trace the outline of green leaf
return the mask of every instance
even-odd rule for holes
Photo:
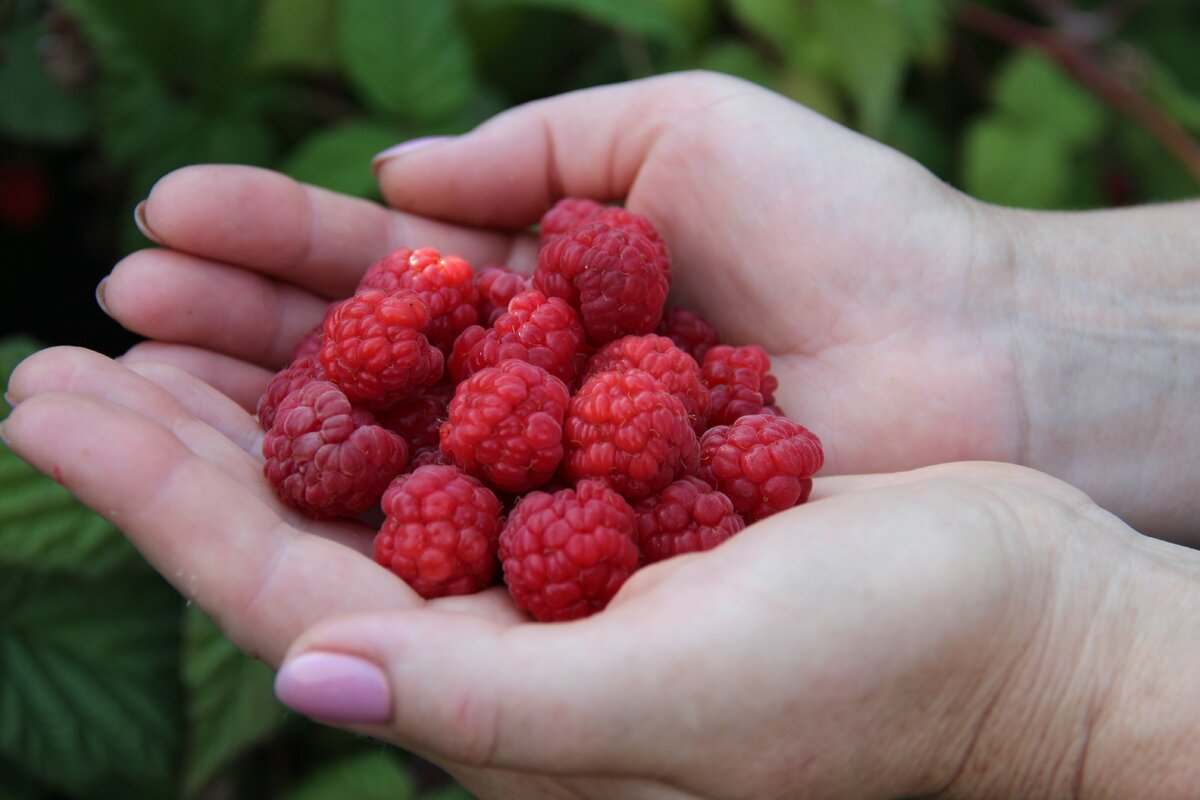
[[[817,0],[817,9],[822,31],[832,45],[838,66],[837,77],[855,103],[860,128],[870,136],[881,139],[895,112],[908,56],[907,46],[896,9],[896,3],[885,0]]]
[[[724,73],[745,79],[763,86],[771,87],[774,83],[774,72],[760,50],[740,41],[728,39],[714,41],[700,54],[695,66],[699,68]]]
[[[467,41],[454,15],[453,3],[422,0],[341,0],[337,24],[340,57],[348,77],[370,106],[407,118],[427,121],[450,115],[467,103],[473,91],[474,77]]]
[[[1009,116],[1019,120],[1027,127],[1045,131],[1045,136],[1055,136],[1067,144],[1076,145],[1093,141],[1102,133],[1107,113],[1096,99],[1042,55],[1028,51],[1020,51],[1009,58],[997,77],[994,89],[995,106]]]
[[[6,392],[11,375],[17,364],[41,348],[41,344],[32,337],[19,334],[0,338],[0,383]],[[0,419],[6,418],[10,409],[6,401],[0,401]]]
[[[56,84],[46,72],[38,48],[44,32],[39,24],[21,24],[6,32],[0,39],[0,96],[0,131],[10,137],[46,144],[72,144],[85,134],[90,121],[90,108],[81,93],[67,91]]]
[[[943,60],[952,33],[950,7],[951,0],[902,0],[894,4],[898,21],[902,28],[908,49],[916,58],[926,63],[935,63]]]
[[[1010,120],[995,117],[983,119],[972,126],[965,139],[963,172],[966,191],[983,200],[1002,205],[1029,208],[1060,208],[1068,193],[1071,179],[1070,168],[1071,152],[1066,143],[1053,132],[1043,128],[1028,128]]]
[[[486,10],[503,7],[522,6],[560,11],[576,14],[599,24],[632,34],[643,36],[673,46],[682,46],[687,38],[686,19],[696,11],[686,7],[691,4],[675,0],[471,0],[477,9]]]
[[[334,33],[334,23],[336,16],[336,0],[264,0],[259,26],[252,50],[251,62],[254,67],[265,69],[292,69],[314,72],[334,70],[336,63],[336,45]]]
[[[446,787],[425,796],[422,800],[474,800],[473,796],[460,786],[455,785]]]
[[[212,621],[194,606],[188,606],[183,623],[183,673],[189,734],[184,761],[183,786],[185,795],[194,796],[230,762],[249,748],[273,734],[285,719],[285,710],[275,699],[273,693],[273,672],[264,664],[245,655],[232,644]]]
[[[171,797],[180,747],[180,703],[178,673],[179,597],[145,564],[96,579],[68,573],[36,573],[0,565],[0,751],[0,755],[17,762],[33,776],[70,794],[86,797]]]
[[[731,0],[729,5],[731,14],[738,23],[770,44],[793,65],[801,69],[818,69],[827,64],[831,54],[822,38],[818,22],[811,3],[799,3],[792,0]],[[814,54],[817,50],[821,52],[814,61]]]
[[[404,139],[405,135],[395,129],[366,121],[355,121],[331,128],[317,130],[301,143],[284,161],[282,171],[299,181],[316,185],[347,194],[366,197],[376,195],[377,189],[369,164],[374,155]]]
[[[285,796],[285,800],[328,800],[332,798],[354,798],[358,800],[414,800],[417,796],[413,780],[397,758],[387,750],[374,750],[340,760],[320,767],[296,788]]]

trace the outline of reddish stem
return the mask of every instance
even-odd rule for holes
[[[962,7],[959,18],[963,25],[990,38],[1018,48],[1030,48],[1043,53],[1110,106],[1131,119],[1156,139],[1200,181],[1200,144],[1180,125],[1147,99],[1067,39],[1056,33],[974,4]]]

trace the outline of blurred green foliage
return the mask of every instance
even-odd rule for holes
[[[1196,194],[1200,179],[1195,142],[1200,123],[1200,6],[1193,0],[1077,2],[914,0],[131,0],[0,0],[0,225],[37,225],[27,174],[13,184],[6,163],[41,165],[69,156],[73,169],[101,177],[124,202],[86,209],[121,236],[105,260],[142,243],[129,221],[132,207],[164,172],[189,163],[216,161],[270,166],[307,182],[366,197],[377,196],[369,165],[372,154],[408,137],[464,131],[512,104],[588,86],[692,67],[724,71],[762,84],[912,155],[940,177],[987,201],[1034,208],[1080,208],[1172,199]],[[269,669],[239,653],[205,616],[184,604],[109,525],[77,504],[63,489],[0,448],[0,797],[323,797],[460,798],[467,796],[417,759],[300,721],[275,703]],[[24,337],[0,344],[0,376],[37,345]]]

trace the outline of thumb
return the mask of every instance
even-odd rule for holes
[[[405,143],[377,156],[374,164],[381,191],[390,205],[403,211],[475,226],[517,229],[535,223],[543,212],[563,196],[581,196],[603,201],[623,199],[629,192],[643,162],[664,131],[667,124],[722,97],[756,90],[751,83],[711,73],[679,73],[627,83],[579,91],[519,106],[501,114],[467,134],[455,138]]]
[[[277,697],[293,710],[324,722],[343,724],[411,750],[461,765],[565,774],[600,774],[635,771],[648,753],[651,720],[638,717],[656,691],[654,674],[644,669],[630,636],[597,617],[576,622],[539,625],[502,623],[459,612],[413,610],[346,616],[317,625],[295,641],[276,678]]]

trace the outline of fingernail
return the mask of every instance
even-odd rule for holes
[[[403,142],[384,150],[373,157],[371,166],[373,173],[377,173],[384,162],[397,156],[432,144],[449,140],[452,136],[431,136],[413,139]]]
[[[357,657],[338,653],[310,652],[287,661],[277,674],[274,685],[275,695],[284,705],[303,715],[332,722],[349,723],[385,723],[391,719],[391,697],[386,677],[375,664]]]
[[[145,214],[146,199],[138,203],[134,211],[134,219],[137,229],[148,239],[158,244],[162,244],[161,240],[153,231],[150,227]]]
[[[5,434],[5,427],[7,422],[7,418],[3,420],[0,420],[0,444],[7,446],[8,444],[7,436]],[[7,393],[5,397],[7,403]],[[10,404],[10,408],[14,407]]]
[[[97,284],[95,291],[95,297],[98,304],[105,314],[111,317],[112,315],[105,301],[105,286],[109,278],[105,277]]]

